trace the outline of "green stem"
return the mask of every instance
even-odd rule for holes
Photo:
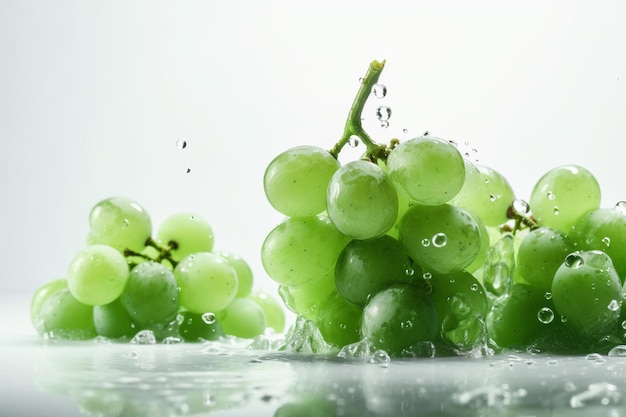
[[[383,60],[382,62],[374,61],[371,63],[365,76],[362,80],[360,87],[354,100],[349,113],[347,119],[342,137],[333,147],[330,152],[333,157],[337,158],[341,150],[353,135],[357,137],[366,145],[368,151],[368,155],[374,158],[384,157],[386,149],[385,147],[376,143],[365,131],[362,126],[362,113],[365,105],[371,93],[373,86],[378,83],[379,78],[386,62]]]

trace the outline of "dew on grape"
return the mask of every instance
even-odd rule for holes
[[[426,272],[423,274],[423,278],[426,280],[430,280],[432,278],[432,274],[430,272]],[[626,327],[625,328],[626,330]]]
[[[478,284],[474,283],[475,284],[472,284],[470,288],[472,292],[473,291],[477,291],[479,288]]]
[[[611,241],[610,237],[606,236],[602,238],[601,241],[607,247],[609,247],[611,243]]]
[[[187,146],[187,142],[184,140],[180,139],[176,141],[176,145],[178,149],[185,149]]]
[[[216,317],[214,313],[210,312],[207,312],[203,314],[202,315],[201,317],[204,323],[211,325],[209,324],[214,324],[216,321]]]
[[[553,211],[554,215],[558,215],[560,214],[560,210],[559,210],[558,206],[554,206],[554,207]]]
[[[497,198],[494,194],[490,194],[489,197],[490,201],[494,202],[495,200],[496,202]]]
[[[584,261],[582,257],[577,253],[572,253],[566,256],[564,263],[566,267],[574,269],[578,269],[584,265]]]
[[[548,300],[552,299],[552,293],[550,291],[546,291],[544,295],[544,297],[547,301]]]
[[[406,275],[411,276],[413,276],[415,272],[416,271],[412,268],[407,268],[405,271]]]
[[[546,196],[548,200],[554,200],[555,198],[555,196],[553,192],[551,191],[549,191]]]
[[[371,92],[377,98],[381,99],[385,97],[387,93],[387,89],[385,85],[383,84],[378,83],[374,85],[373,84]]]
[[[621,306],[619,302],[617,300],[613,299],[614,300],[611,300],[607,307],[609,310],[613,311],[617,311],[619,310]]]
[[[545,324],[549,324],[553,321],[554,317],[554,313],[553,310],[548,307],[543,307],[538,311],[537,316],[538,320],[542,323]]]
[[[426,247],[430,246],[430,242],[431,243],[429,239],[425,238],[423,240],[422,238],[421,244],[425,247]]]
[[[446,246],[447,242],[447,237],[445,233],[438,233],[434,235],[432,239],[432,243],[434,247],[439,248]]]

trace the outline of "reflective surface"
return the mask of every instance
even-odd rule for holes
[[[444,416],[626,416],[626,358],[591,355],[584,357],[554,357],[543,355],[501,355],[481,359],[453,358],[393,360],[389,363],[370,363],[365,360],[287,353],[249,348],[249,342],[230,342],[199,344],[139,345],[111,343],[104,340],[75,343],[51,343],[38,340],[28,327],[27,319],[10,318],[11,304],[3,303],[3,324],[14,323],[13,336],[2,341],[2,387],[0,415],[95,416],[176,416],[199,415],[224,416],[386,416],[409,415]]]

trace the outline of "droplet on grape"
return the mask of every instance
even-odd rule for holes
[[[214,324],[216,320],[216,317],[214,313],[210,312],[207,312],[201,315],[202,319],[206,324]]]
[[[445,233],[438,233],[433,236],[432,241],[433,246],[439,248],[444,247],[447,243],[447,237]]]
[[[608,352],[608,356],[611,357],[626,357],[626,345],[619,345],[614,347]]]
[[[537,317],[540,322],[544,324],[549,324],[553,321],[554,317],[554,313],[553,310],[548,307],[543,307],[537,312]]]
[[[608,247],[610,246],[611,241],[610,237],[606,236],[602,238],[601,241],[604,244]]]
[[[560,210],[559,210],[558,206],[554,206],[554,207],[553,211],[554,215],[558,215],[560,214]]]
[[[432,278],[432,274],[430,272],[426,272],[423,274],[423,278],[426,280],[430,280]],[[626,327],[624,327],[625,328],[626,330]]]
[[[185,140],[179,139],[181,140],[177,140],[176,143],[177,148],[181,149],[181,150],[186,148],[187,146],[187,142]]]
[[[401,328],[405,330],[409,330],[412,329],[413,324],[412,321],[408,320],[405,321],[401,323]]]
[[[549,191],[546,196],[548,199],[549,200],[554,200],[555,198],[555,196],[553,192],[551,191]]]
[[[584,261],[582,257],[577,253],[572,253],[568,255],[567,256],[564,262],[565,266],[569,268],[576,269],[581,267],[584,265]]]
[[[550,300],[552,297],[552,293],[550,291],[546,291],[544,295],[544,297],[546,300]]]
[[[471,285],[471,288],[470,286],[471,291],[477,291],[479,287],[478,284],[475,283]]]
[[[405,270],[406,275],[410,276],[414,275],[415,271],[413,268],[410,267]]]
[[[621,307],[619,302],[617,300],[613,299],[614,300],[611,300],[607,307],[609,310],[614,311],[618,311],[620,308]]]
[[[422,238],[421,244],[425,247],[426,247],[430,246],[430,242],[431,243],[429,239],[425,238],[423,240]]]
[[[351,136],[349,139],[348,143],[350,147],[354,148],[358,147],[360,143],[359,138],[355,136]]]
[[[530,209],[528,202],[522,199],[515,199],[512,204],[514,211],[519,214],[523,215],[528,213]]]
[[[372,90],[371,91],[373,95],[377,98],[381,99],[385,97],[387,93],[387,89],[385,85],[379,83],[372,86]]]
[[[492,202],[496,201],[497,197],[493,194],[490,194],[489,197],[490,201]]]
[[[391,108],[390,108],[386,106],[379,106],[376,111],[376,117],[377,117],[379,121],[388,121],[391,116]]]

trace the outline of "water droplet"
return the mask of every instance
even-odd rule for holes
[[[340,329],[345,330],[347,329],[347,325],[344,323],[342,323],[339,325]]]
[[[374,364],[379,365],[383,367],[388,367],[391,360],[390,356],[383,350],[376,350],[372,355],[369,361],[370,364]]]
[[[626,201],[619,201],[615,206],[615,210],[619,213],[623,215],[626,215]]]
[[[365,78],[361,77],[358,79],[358,81],[360,84],[363,83],[364,79]]]
[[[143,345],[156,344],[156,338],[154,334],[151,330],[141,330],[131,339],[130,343],[133,344],[141,344]]]
[[[543,307],[537,312],[537,317],[540,322],[544,324],[549,324],[553,321],[554,317],[554,313],[553,310],[548,307]]]
[[[176,141],[176,145],[178,149],[185,149],[187,146],[187,142],[184,140],[181,139]]]
[[[379,106],[376,111],[376,116],[379,121],[388,121],[391,116],[391,108],[390,108],[386,106]]]
[[[385,97],[387,93],[387,89],[385,85],[383,84],[378,83],[374,85],[373,84],[371,92],[377,98],[381,99]]]
[[[470,286],[471,291],[477,291],[479,287],[478,284],[475,283],[471,285],[471,288]]]
[[[438,233],[433,236],[432,241],[434,247],[440,248],[446,246],[447,242],[447,237],[445,233]]]
[[[563,315],[560,316],[560,320],[562,323],[566,323],[567,321],[567,317]]]
[[[216,321],[216,317],[214,313],[212,312],[207,312],[203,314],[202,313],[201,319],[207,324],[214,324]]]
[[[348,143],[350,147],[355,148],[359,146],[360,142],[359,138],[355,136],[351,136],[349,139]]]
[[[412,321],[408,320],[405,321],[401,323],[401,328],[405,330],[409,330],[412,329],[413,324]]]
[[[552,293],[550,291],[546,291],[544,295],[544,297],[546,300],[550,300],[552,297]]]
[[[553,192],[551,191],[549,191],[546,196],[548,200],[554,200],[555,198],[555,196]]]
[[[410,276],[414,275],[415,271],[413,268],[410,267],[405,270],[406,275]]]
[[[550,359],[546,361],[547,366],[558,366],[558,360],[554,359]]]
[[[601,239],[601,242],[608,247],[610,246],[611,241],[610,237],[606,236]]]
[[[611,300],[607,307],[609,310],[614,311],[618,311],[620,308],[621,307],[619,302],[617,300],[613,299],[614,300]]]
[[[405,127],[402,131],[404,132],[402,133],[406,133],[404,134],[408,133],[408,129],[406,128]]]
[[[528,213],[530,209],[528,202],[522,199],[515,199],[512,204],[512,206],[515,212],[519,214],[523,215]]]
[[[422,238],[421,244],[425,247],[431,246],[430,245],[430,240],[426,238],[424,238],[423,240]]]
[[[564,263],[566,267],[574,269],[578,269],[584,265],[584,261],[582,257],[577,253],[572,253],[566,256]]]
[[[491,202],[495,202],[497,198],[494,194],[490,194],[489,197],[489,198]]]
[[[602,363],[606,361],[606,360],[601,354],[597,353],[590,353],[585,356],[585,360],[595,363]]]
[[[186,172],[187,174],[191,172],[191,169],[190,168],[186,168],[185,170],[185,174]]]
[[[430,280],[432,278],[432,274],[429,272],[425,272],[423,275],[423,279],[428,280]],[[626,327],[625,328],[626,330]]]
[[[626,320],[624,320],[621,324],[622,329],[626,330]]]
[[[559,210],[558,206],[554,206],[553,213],[554,215],[558,215],[560,214],[560,210]]]
[[[611,357],[626,357],[626,345],[619,345],[614,347],[608,352],[608,356]]]
[[[386,128],[389,127],[389,121],[385,120],[380,122],[382,123],[380,124],[382,128]]]

